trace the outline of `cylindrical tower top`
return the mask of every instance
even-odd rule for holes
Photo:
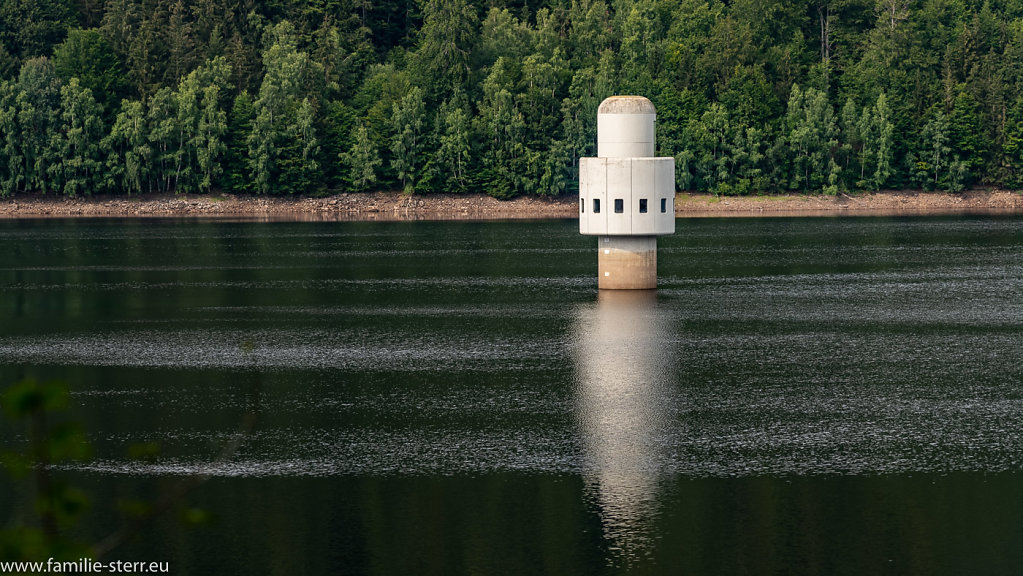
[[[623,95],[625,96],[613,96],[606,99],[601,103],[598,109],[598,114],[656,114],[655,108],[651,101],[645,97],[639,96]]]
[[[618,158],[653,157],[655,153],[655,129],[656,109],[649,99],[639,96],[614,96],[606,99],[599,105],[597,119],[597,157]]]

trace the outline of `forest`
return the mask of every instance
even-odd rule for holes
[[[658,155],[675,157],[679,188],[728,195],[794,192],[834,194],[893,188],[958,191],[971,186],[1018,188],[1023,184],[1023,2],[1009,0],[526,0],[1,0],[0,5],[0,195],[186,193],[317,194],[400,189],[409,194],[483,192],[499,198],[576,193],[578,158],[595,154],[597,105],[607,95],[636,94],[651,98],[658,111]]]

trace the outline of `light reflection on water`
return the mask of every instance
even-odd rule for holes
[[[934,225],[836,221],[823,224],[757,221],[759,236],[733,224],[702,222],[666,244],[657,301],[619,301],[633,293],[595,295],[590,263],[565,261],[556,275],[511,274],[504,259],[486,276],[477,269],[492,257],[425,264],[413,255],[366,278],[355,277],[346,259],[326,268],[301,260],[281,269],[271,257],[264,270],[220,270],[202,258],[176,272],[160,264],[193,249],[194,234],[130,283],[121,280],[139,271],[95,264],[48,269],[45,258],[22,267],[0,266],[10,322],[0,336],[0,357],[7,366],[93,367],[115,376],[128,368],[147,371],[144,380],[76,386],[86,406],[113,412],[128,407],[158,416],[228,412],[247,402],[243,374],[272,375],[273,383],[259,393],[266,411],[301,421],[310,416],[334,422],[291,426],[271,417],[232,463],[207,462],[207,452],[182,450],[153,464],[106,458],[90,467],[133,474],[205,473],[229,476],[464,473],[520,471],[590,475],[614,453],[612,439],[593,435],[596,410],[581,410],[579,402],[601,405],[593,390],[608,390],[607,407],[653,417],[628,466],[673,476],[710,477],[799,474],[882,474],[1019,471],[1023,466],[1023,403],[1016,389],[1022,365],[1023,269],[1013,222],[954,221],[943,228]],[[157,430],[132,428],[125,436],[174,445],[193,435],[215,437],[233,421],[190,429],[174,422]],[[106,261],[124,237],[100,232],[83,244]],[[314,231],[281,235],[288,243],[315,242],[334,237]],[[759,246],[732,246],[727,259],[705,242],[726,243],[753,237]],[[565,240],[556,225],[530,239],[539,245]],[[535,251],[525,251],[512,267],[535,271]],[[454,243],[466,247],[478,240],[469,234]],[[876,253],[895,265],[875,267]],[[370,232],[369,246],[389,236]],[[16,303],[43,303],[18,313]],[[915,237],[920,230],[953,236]],[[797,240],[802,249],[776,245]],[[120,404],[100,403],[117,394]]]
[[[0,354],[12,361],[81,365],[178,368],[353,369],[452,370],[490,371],[503,364],[513,364],[522,357],[538,359],[555,352],[548,342],[535,342],[520,338],[505,339],[472,333],[451,336],[441,339],[386,332],[362,331],[266,330],[205,331],[122,331],[115,334],[95,333],[77,337],[51,337],[0,340]]]
[[[655,546],[659,498],[669,458],[669,438],[677,432],[673,407],[680,399],[674,395],[678,349],[672,345],[671,325],[657,305],[656,291],[603,291],[599,293],[596,305],[580,305],[574,331],[577,390],[576,409],[582,447],[582,472],[589,497],[599,511],[605,536],[611,544],[611,550],[628,563],[649,555]]]

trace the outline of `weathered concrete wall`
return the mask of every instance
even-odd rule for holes
[[[656,115],[654,106],[647,98],[636,96],[615,96],[604,100],[598,108],[597,127],[597,156],[605,158],[650,157],[655,156],[655,127]]]
[[[655,236],[601,236],[598,242],[598,288],[603,289],[654,289],[657,285],[657,241]]]
[[[674,158],[580,158],[580,194],[579,217],[580,233],[586,235],[661,235],[675,233],[674,197]],[[616,211],[616,201],[621,201],[622,212]]]

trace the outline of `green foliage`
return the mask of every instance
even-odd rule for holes
[[[77,78],[81,86],[90,90],[94,98],[103,108],[108,117],[112,118],[121,99],[127,97],[127,84],[124,71],[119,59],[107,39],[96,29],[89,30],[71,29],[65,41],[54,48],[53,61],[55,72],[66,84],[73,78]]]
[[[311,58],[322,67],[327,95],[334,97],[338,96],[350,98],[357,87],[367,66],[373,61],[373,49],[370,41],[371,31],[361,24],[357,16],[349,12],[346,18],[343,13],[336,15],[326,14],[313,36],[311,51]]]
[[[252,100],[247,91],[243,91],[235,97],[232,105],[226,135],[226,149],[222,167],[223,171],[222,185],[229,190],[235,192],[244,192],[252,190],[253,183],[247,162],[247,141],[252,129],[254,109]]]
[[[733,72],[728,80],[727,89],[722,92],[719,98],[719,102],[724,105],[737,120],[747,126],[763,126],[780,113],[782,109],[781,103],[771,87],[767,77],[761,67],[738,66]]]
[[[357,191],[363,191],[369,189],[377,180],[377,169],[381,163],[377,149],[370,138],[365,125],[360,124],[353,130],[352,145],[346,152],[340,153],[340,161],[348,169],[348,180],[352,188]]]
[[[80,86],[78,79],[73,77],[61,89],[61,122],[58,130],[53,136],[52,146],[57,152],[57,161],[49,167],[49,176],[53,185],[65,195],[72,197],[82,194],[88,195],[100,185],[100,177],[103,166],[100,143],[105,131],[100,108],[93,97],[90,88]]]
[[[950,145],[963,162],[963,167],[967,172],[966,178],[983,172],[987,165],[993,144],[988,137],[986,126],[980,110],[980,106],[973,94],[965,90],[960,90],[956,95],[949,118],[949,133]]]
[[[316,134],[314,101],[308,96],[310,87],[322,86],[323,71],[305,52],[298,50],[296,32],[292,24],[286,21],[268,29],[266,33],[267,48],[263,57],[265,73],[254,107],[254,118],[251,132],[248,137],[249,166],[254,176],[255,189],[257,193],[291,194],[312,191],[310,187],[319,182],[318,139]]]
[[[182,151],[180,144],[180,126],[177,112],[178,104],[177,94],[168,86],[157,91],[149,100],[146,118],[149,143],[152,151],[150,173],[152,181],[150,186],[155,185],[155,189],[162,192],[171,191],[177,177]]]
[[[907,157],[913,171],[912,178],[917,184],[928,190],[936,189],[958,192],[963,189],[968,173],[968,166],[951,147],[951,127],[946,115],[939,109],[933,111],[915,143],[914,151]]]
[[[8,53],[14,55],[18,60],[23,62],[33,58],[51,55],[53,46],[63,41],[68,31],[74,24],[74,13],[70,3],[65,0],[6,0],[0,4],[0,42]]]
[[[124,521],[120,528],[91,546],[82,543],[75,525],[92,504],[85,493],[67,483],[59,474],[61,464],[90,459],[92,449],[83,428],[68,417],[70,392],[66,384],[59,381],[39,382],[33,379],[26,379],[6,387],[0,394],[0,416],[23,428],[24,434],[7,440],[8,451],[0,452],[0,470],[12,475],[14,490],[30,493],[31,506],[25,509],[16,506],[6,525],[0,529],[0,561],[20,561],[37,562],[48,558],[59,561],[75,561],[86,557],[99,558],[135,536],[157,516],[178,507],[183,524],[193,526],[208,523],[208,514],[200,508],[182,506],[182,500],[189,490],[203,483],[207,478],[196,476],[183,479],[157,500],[121,499],[115,504]],[[128,456],[133,459],[152,460],[159,455],[159,446],[154,443],[131,445]],[[225,445],[218,458],[230,459],[240,445],[240,438]],[[242,434],[251,429],[255,414],[249,413],[243,423]]]
[[[481,176],[489,194],[497,198],[510,198],[522,193],[524,187],[523,178],[528,169],[529,153],[525,146],[526,126],[525,120],[514,99],[512,92],[519,75],[516,64],[502,57],[494,65],[483,86],[483,100],[480,104],[477,119],[477,130],[482,137],[483,172]]]
[[[860,124],[866,135],[864,147],[873,159],[872,171],[860,172],[865,175],[869,174],[868,184],[876,190],[884,186],[894,173],[894,126],[891,121],[891,112],[888,106],[886,94],[882,92],[879,96],[868,118],[866,109]]]
[[[18,86],[13,82],[0,80],[0,138],[2,138],[0,153],[0,195],[7,196],[14,194],[21,189],[25,177],[23,159],[21,151],[22,143],[21,136],[18,126]]]
[[[102,146],[107,152],[106,171],[104,181],[104,188],[123,191],[128,194],[140,193],[148,189],[150,174],[150,164],[153,152],[149,142],[145,111],[141,102],[125,100],[109,134],[103,141]]]
[[[427,0],[423,9],[423,24],[419,31],[419,39],[413,67],[418,84],[434,86],[439,94],[448,94],[463,87],[472,72],[470,65],[470,55],[475,46],[479,32],[479,21],[475,8],[465,0]]]
[[[793,85],[788,106],[774,150],[774,158],[779,164],[789,166],[788,171],[780,175],[780,182],[784,181],[790,190],[811,191],[822,191],[828,194],[835,194],[838,190],[838,178],[841,170],[834,155],[838,146],[838,126],[834,111],[825,93],[812,87],[801,92],[799,85]]]
[[[494,6],[489,11],[481,26],[479,46],[477,50],[477,68],[483,68],[491,66],[501,56],[520,59],[532,53],[534,40],[534,32],[527,24],[523,23],[507,9],[500,10]]]
[[[4,415],[12,421],[24,423],[28,441],[21,450],[2,454],[4,467],[16,478],[28,478],[34,493],[34,522],[25,521],[21,527],[0,529],[0,560],[36,560],[40,558],[77,559],[89,553],[86,547],[68,538],[66,534],[88,507],[89,503],[85,495],[54,475],[51,465],[70,460],[82,460],[91,457],[91,448],[81,427],[64,416],[68,408],[68,388],[64,383],[53,381],[42,383],[30,379],[8,386],[0,399]]]
[[[391,164],[402,184],[405,194],[411,194],[422,173],[423,131],[425,108],[422,91],[417,87],[413,86],[400,102],[394,103],[391,119],[392,136],[390,149],[392,153]]]
[[[227,115],[224,110],[226,97],[231,87],[229,83],[230,67],[224,58],[218,57],[191,72],[181,81],[175,94],[177,105],[178,154],[175,169],[175,192],[208,192],[223,171],[220,161],[226,149],[224,138],[228,130]]]
[[[217,189],[275,195],[395,187],[411,192],[483,190],[497,197],[570,193],[575,187],[579,157],[594,154],[596,106],[608,95],[634,93],[650,97],[658,109],[658,154],[674,156],[680,186],[731,195],[786,190],[825,192],[910,185],[951,191],[977,183],[1018,187],[1023,181],[1019,103],[1023,98],[1023,14],[1010,2],[869,0],[636,0],[569,0],[539,5],[429,0],[420,2],[328,0],[237,3],[233,0],[115,0],[80,2],[11,0],[0,4],[0,195],[30,192],[201,192]],[[85,90],[89,91],[102,122],[95,123]]]
[[[38,190],[44,193],[53,190],[56,185],[49,178],[50,167],[57,161],[57,152],[53,145],[52,135],[58,131],[60,116],[60,80],[56,75],[51,62],[45,58],[33,58],[23,64],[20,71],[17,86],[16,100],[21,162],[20,172],[23,176],[23,185],[25,189]]]
[[[1004,181],[1008,186],[1017,187],[1023,186],[1023,98],[1016,101],[1010,110],[1007,121],[1007,126],[1005,132],[1005,142],[1003,146],[1003,156],[1000,173]]]
[[[280,172],[280,189],[287,193],[316,193],[321,185],[319,157],[320,147],[315,126],[315,112],[310,98],[304,98],[295,113],[293,125],[289,126],[285,133],[285,142],[281,149],[279,160]]]
[[[444,101],[438,113],[436,131],[438,135],[438,146],[435,158],[436,165],[440,172],[442,189],[453,192],[462,192],[467,189],[469,172],[471,164],[471,128],[469,112],[456,102]]]
[[[891,120],[891,111],[888,106],[886,94],[882,92],[873,106],[865,106],[860,113],[851,97],[842,109],[840,120],[842,143],[838,155],[844,183],[847,187],[876,190],[884,187],[895,172],[894,159],[894,125]]]

